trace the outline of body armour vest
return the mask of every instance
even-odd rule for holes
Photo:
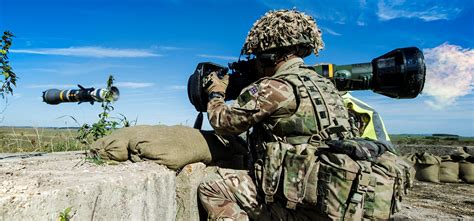
[[[297,102],[297,109],[291,116],[275,118],[270,117],[269,119],[263,122],[263,126],[267,132],[294,145],[309,143],[312,141],[322,141],[335,139],[352,137],[349,119],[348,112],[337,90],[330,80],[319,75],[309,67],[303,66],[297,63],[296,66],[280,72],[270,78],[283,80],[291,84],[293,88]]]
[[[316,206],[317,182],[318,171],[316,167],[316,156],[315,152],[325,141],[352,137],[350,131],[351,127],[349,121],[348,112],[337,90],[329,80],[319,75],[311,68],[303,66],[302,62],[295,62],[285,69],[277,72],[271,79],[288,82],[293,88],[297,104],[295,112],[288,116],[280,116],[270,117],[254,127],[250,141],[253,148],[254,171],[256,183],[267,203],[274,202],[274,194],[287,200],[287,208],[295,209],[297,204]],[[283,186],[283,191],[277,194],[279,186]]]

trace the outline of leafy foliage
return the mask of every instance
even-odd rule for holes
[[[108,163],[99,156],[101,155],[95,154],[89,154],[89,155],[85,157],[85,161],[92,163],[96,165],[103,165]]]
[[[0,54],[0,70],[5,79],[1,80],[0,81],[1,86],[0,91],[0,95],[4,98],[6,94],[13,94],[13,92],[12,85],[16,86],[17,77],[12,68],[9,64],[9,60],[8,56],[9,50],[12,44],[12,39],[14,36],[11,32],[7,31],[6,30],[0,40],[0,47],[1,45]]]
[[[81,143],[86,144],[90,144],[100,138],[110,134],[114,130],[123,127],[128,127],[132,124],[125,116],[121,115],[123,118],[114,118],[109,115],[114,110],[113,103],[114,102],[112,90],[114,79],[112,75],[110,75],[107,81],[106,93],[104,101],[101,103],[102,111],[99,115],[99,120],[91,125],[87,124],[83,124],[80,129],[79,127],[77,138]]]
[[[75,214],[75,213],[71,215],[70,212],[71,214],[72,207],[69,207],[64,210],[65,211],[60,212],[59,217],[58,216],[59,220],[60,221],[70,221]]]

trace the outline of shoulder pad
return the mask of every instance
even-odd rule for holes
[[[284,80],[284,77],[288,75],[282,75],[284,76],[279,77],[281,76],[271,77],[264,77],[255,82],[255,84],[261,84],[263,81],[268,80],[272,80],[277,81],[282,83],[286,83],[287,81]]]
[[[311,65],[303,65],[299,66],[302,68],[309,69],[315,71],[315,69],[316,71],[315,66]]]

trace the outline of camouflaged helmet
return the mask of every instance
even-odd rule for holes
[[[314,19],[310,16],[295,10],[278,10],[268,12],[258,20],[254,24],[249,32],[242,49],[242,54],[250,55],[251,54],[258,54],[266,51],[270,49],[274,49],[293,46],[300,46],[311,49],[316,56],[318,53],[324,46],[321,36],[321,32]]]

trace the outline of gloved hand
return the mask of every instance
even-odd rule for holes
[[[213,92],[219,93],[224,96],[229,82],[229,75],[226,74],[222,79],[218,77],[216,72],[212,72],[205,78],[204,83],[204,88],[208,95],[212,93]]]
[[[337,140],[333,140],[325,142],[330,148],[333,152],[346,154],[355,160],[362,160],[373,161],[378,156],[374,153],[378,153],[379,149],[377,145],[371,141],[360,138],[352,138],[354,139]]]

